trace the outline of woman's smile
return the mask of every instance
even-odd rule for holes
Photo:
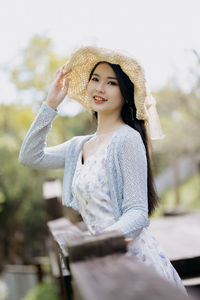
[[[96,104],[100,104],[106,102],[105,100],[98,100],[94,99],[94,101]]]
[[[96,104],[100,104],[106,102],[107,100],[103,98],[98,96],[94,96],[94,101]]]

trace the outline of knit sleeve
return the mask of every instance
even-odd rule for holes
[[[105,231],[117,230],[122,232],[126,237],[136,237],[141,231],[145,227],[149,225],[148,214],[148,204],[147,181],[147,165],[146,150],[139,132],[133,130],[127,134],[126,138],[119,156],[120,158],[120,165],[123,182],[123,186],[122,213],[121,217],[111,226],[107,227]]]
[[[55,169],[64,168],[65,160],[65,155],[67,147],[71,140],[65,142],[56,146],[46,147],[46,141],[47,135],[52,126],[52,120],[57,116],[57,111],[52,108],[44,102],[41,106],[39,111],[26,136],[22,144],[19,155],[19,162],[24,165],[36,169]]]

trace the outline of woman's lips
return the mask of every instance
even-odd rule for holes
[[[100,99],[102,97],[95,96],[92,98],[94,98],[94,102],[98,104],[102,103],[108,100],[104,99],[106,100],[103,99]],[[98,100],[97,97],[99,98]]]
[[[97,104],[103,103],[107,101],[105,100],[98,100],[94,99],[94,102]]]

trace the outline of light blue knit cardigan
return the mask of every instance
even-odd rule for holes
[[[141,231],[145,227],[149,226],[150,222],[148,218],[147,170],[146,150],[139,132],[126,124],[119,127],[113,135],[108,147],[106,165],[106,169],[110,191],[111,201],[116,222],[103,231],[119,230],[126,237],[136,237]],[[78,157],[84,143],[96,134],[80,136],[76,136],[65,142],[56,146],[50,147],[46,147],[46,141],[47,135],[52,125],[53,120],[57,114],[57,110],[53,109],[44,102],[41,106],[39,112],[31,126],[23,142],[19,156],[19,162],[29,167],[36,169],[55,169],[64,168],[63,189],[62,201],[64,206],[69,206],[78,211],[79,211],[79,204],[72,194],[71,188]]]

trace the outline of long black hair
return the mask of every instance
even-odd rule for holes
[[[140,134],[146,149],[147,165],[147,175],[148,197],[148,215],[151,216],[157,205],[158,207],[159,200],[160,200],[157,194],[154,181],[153,174],[150,157],[149,149],[150,141],[148,137],[144,120],[138,120],[136,117],[136,108],[134,98],[134,85],[125,72],[121,69],[120,65],[110,63],[106,61],[100,61],[92,68],[89,78],[89,82],[97,66],[101,63],[106,63],[111,66],[118,80],[120,90],[123,97],[127,102],[125,102],[121,110],[121,117],[124,122],[139,132]],[[93,115],[97,122],[98,117],[98,113],[96,111],[92,111]],[[132,113],[130,108],[130,107],[132,108]]]

